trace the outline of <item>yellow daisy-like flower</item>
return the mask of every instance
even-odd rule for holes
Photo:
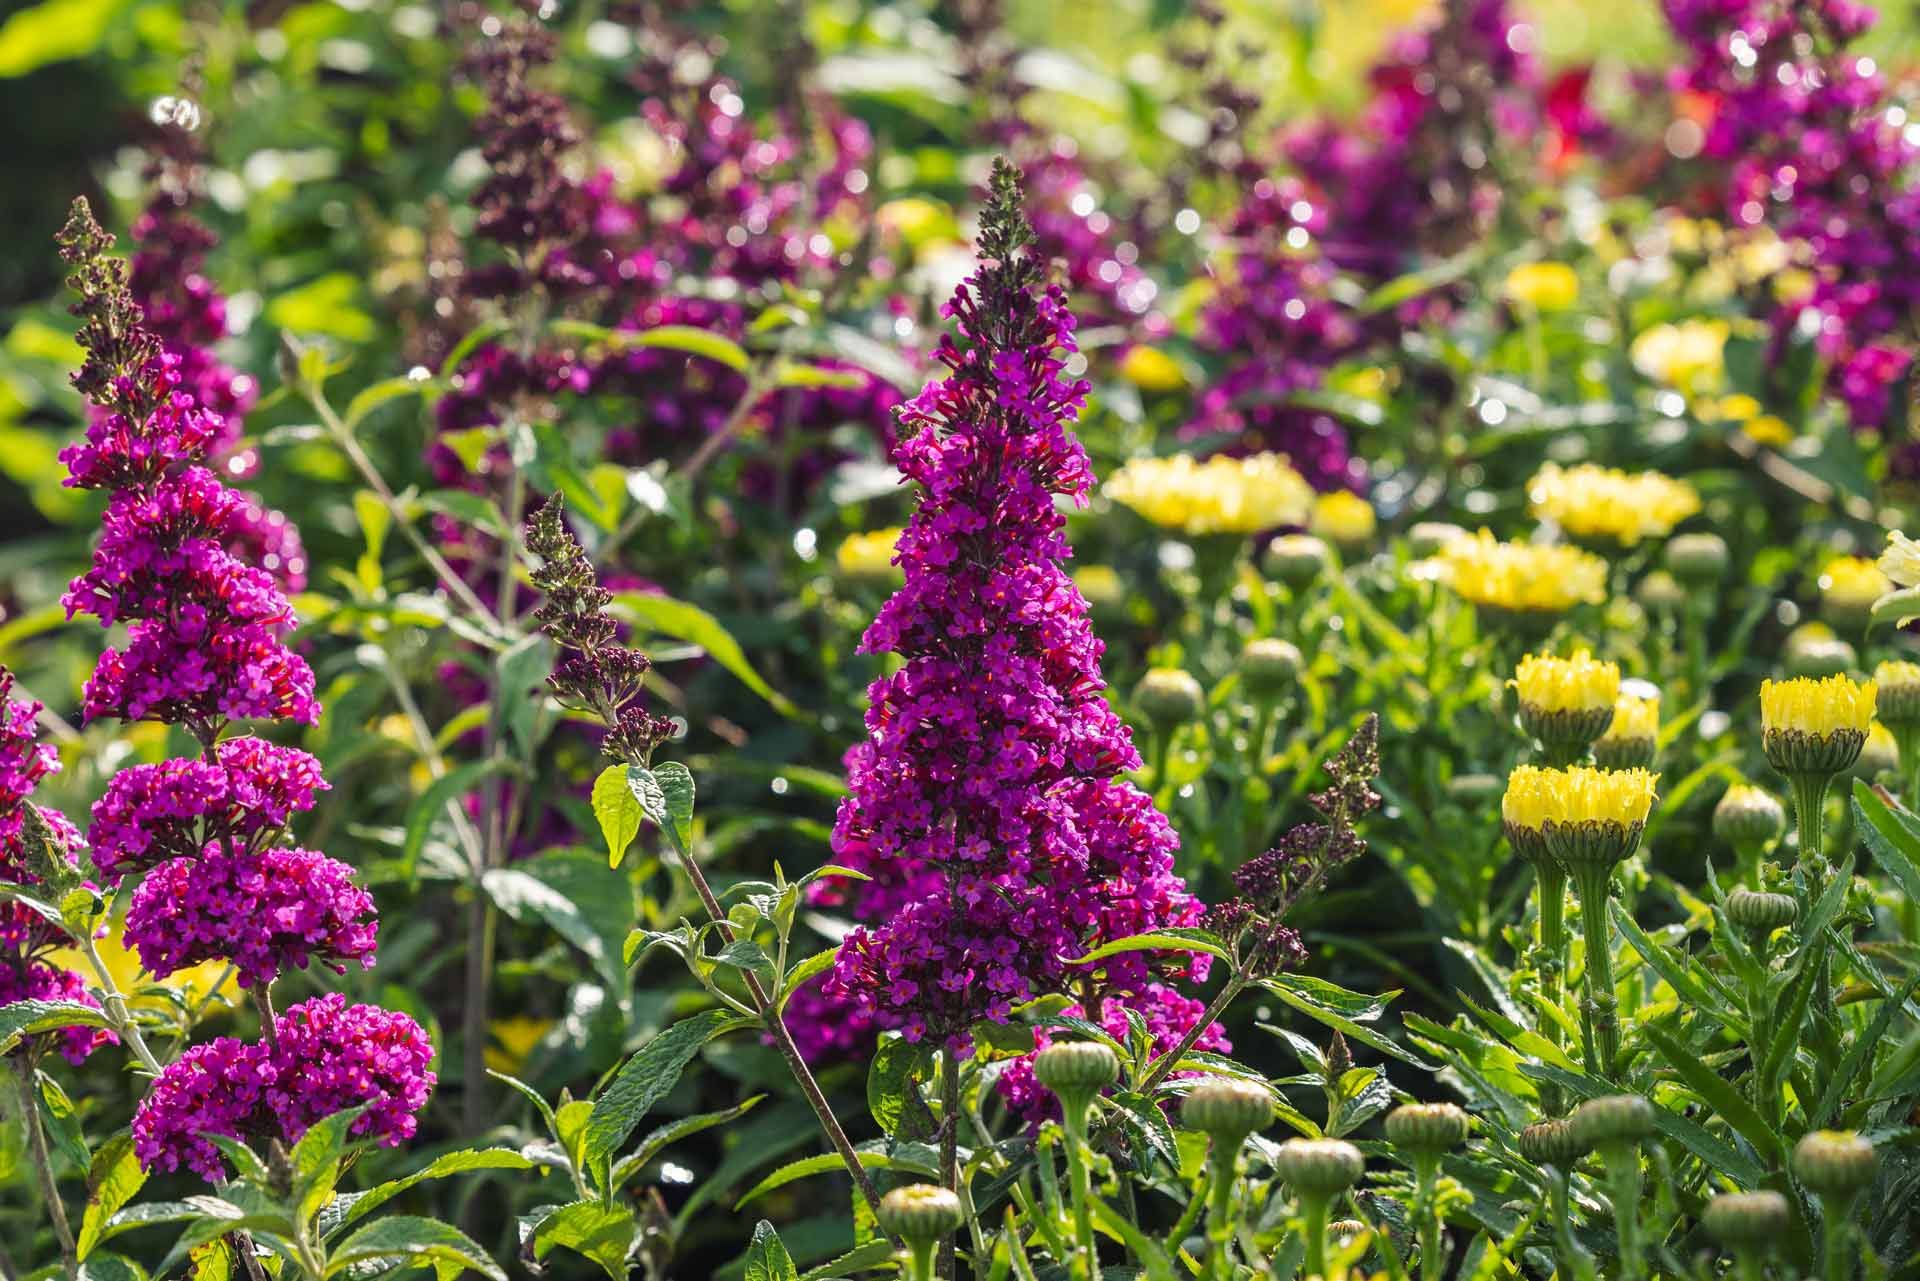
[[[1533,477],[1528,486],[1529,510],[1535,517],[1551,520],[1579,538],[1608,538],[1624,545],[1635,545],[1644,538],[1665,536],[1678,524],[1699,511],[1702,503],[1692,485],[1653,471],[1632,473],[1585,463],[1568,469],[1549,462]]]
[[[1731,329],[1725,321],[1694,319],[1675,324],[1658,324],[1635,337],[1630,349],[1631,361],[1644,376],[1690,394],[1705,391],[1719,384],[1724,373],[1724,348]]]
[[[1645,823],[1650,813],[1659,776],[1644,769],[1611,770],[1580,766],[1558,769],[1524,765],[1512,770],[1502,805],[1503,820],[1509,825],[1544,831],[1551,825],[1616,824],[1629,827]]]
[[[898,526],[849,536],[838,547],[835,558],[839,570],[848,577],[867,579],[884,579],[898,577],[901,571],[892,563],[901,531]]]
[[[1365,500],[1344,489],[1319,496],[1315,501],[1309,524],[1311,534],[1346,547],[1356,547],[1370,542],[1375,535],[1377,520],[1373,507]]]
[[[1920,545],[1900,531],[1889,531],[1887,546],[1877,560],[1878,569],[1900,587],[1920,587]]]
[[[1887,661],[1879,664],[1874,673],[1874,682],[1877,688],[1876,709],[1879,719],[1890,725],[1902,728],[1920,728],[1920,664],[1907,661]]]
[[[1857,682],[1841,674],[1822,678],[1800,678],[1762,681],[1761,696],[1763,730],[1768,733],[1794,732],[1825,737],[1844,732],[1865,735],[1874,715],[1877,686],[1875,681]]]
[[[1556,262],[1543,262],[1518,265],[1507,276],[1502,289],[1506,297],[1542,312],[1561,311],[1573,306],[1579,295],[1579,279],[1574,270],[1565,264]]]
[[[1612,709],[1619,695],[1620,673],[1616,663],[1593,659],[1589,650],[1580,649],[1570,658],[1534,655],[1524,656],[1510,685],[1518,690],[1521,703],[1543,712],[1589,712]]]
[[[1657,693],[1651,696],[1623,693],[1614,704],[1612,720],[1606,731],[1594,744],[1595,758],[1602,766],[1614,769],[1649,766],[1652,762],[1659,730],[1660,700]]]
[[[1249,533],[1278,526],[1303,524],[1311,512],[1314,496],[1311,486],[1277,453],[1263,453],[1243,458],[1218,456],[1201,461],[1187,455],[1129,461],[1108,482],[1104,490],[1111,499],[1129,507],[1153,524],[1190,534]]]
[[[1453,540],[1437,556],[1442,575],[1456,593],[1476,606],[1516,613],[1563,613],[1580,604],[1600,604],[1606,596],[1607,563],[1599,557],[1576,547],[1499,541],[1484,528],[1478,534]]]
[[[1162,392],[1178,390],[1186,385],[1187,379],[1184,371],[1178,363],[1159,349],[1144,345],[1135,345],[1129,349],[1121,362],[1120,373],[1123,378],[1145,391]]]
[[[1893,590],[1894,583],[1875,561],[1857,557],[1840,557],[1828,563],[1816,582],[1821,593],[1823,607],[1849,617],[1865,615],[1880,597]]]

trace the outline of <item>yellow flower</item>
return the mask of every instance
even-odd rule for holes
[[[1644,538],[1663,536],[1701,509],[1699,495],[1691,485],[1654,471],[1631,473],[1587,463],[1568,469],[1547,462],[1528,485],[1529,511],[1537,518],[1551,520],[1579,538],[1608,537],[1624,545],[1635,545]]]
[[[1756,443],[1775,449],[1785,448],[1793,442],[1795,435],[1791,427],[1782,419],[1774,415],[1762,414],[1746,420],[1741,430]]]
[[[1897,741],[1891,730],[1876,720],[1869,726],[1866,739],[1855,767],[1855,772],[1863,777],[1871,778],[1881,773],[1893,771],[1899,767],[1899,753]]]
[[[1575,547],[1498,541],[1484,528],[1476,535],[1453,540],[1437,557],[1444,577],[1456,593],[1476,605],[1513,612],[1562,613],[1579,604],[1598,604],[1605,599],[1607,564],[1599,557]]]
[[[1644,331],[1633,340],[1630,351],[1633,364],[1647,377],[1690,393],[1705,390],[1719,382],[1724,371],[1724,348],[1731,329],[1725,321],[1692,319],[1678,324],[1661,324]]]
[[[1362,545],[1371,541],[1376,531],[1376,516],[1373,508],[1366,500],[1344,490],[1337,490],[1320,496],[1315,500],[1309,524],[1311,534],[1346,547]]]
[[[1879,664],[1874,673],[1874,682],[1877,688],[1876,708],[1879,719],[1907,730],[1920,725],[1920,664],[1907,661],[1886,661]]]
[[[901,528],[894,527],[848,536],[836,550],[836,562],[841,572],[849,577],[868,579],[883,579],[900,577],[900,570],[892,562]]]
[[[1920,586],[1920,545],[1900,531],[1889,531],[1887,546],[1878,559],[1878,569],[1900,587],[1911,587]]]
[[[553,1020],[521,1016],[494,1020],[488,1024],[489,1042],[484,1052],[485,1065],[495,1071],[511,1074],[519,1073],[534,1049],[554,1025]]]
[[[1263,453],[1244,458],[1218,456],[1201,461],[1185,454],[1129,461],[1107,482],[1108,497],[1132,509],[1153,524],[1191,534],[1244,533],[1305,522],[1311,510],[1313,491],[1281,454]]]
[[[1503,290],[1508,298],[1543,312],[1561,311],[1573,306],[1579,296],[1579,280],[1574,270],[1565,264],[1556,262],[1539,262],[1519,265],[1512,269],[1505,280]]]
[[[1823,606],[1848,614],[1864,614],[1884,595],[1893,589],[1893,582],[1874,561],[1856,557],[1840,557],[1828,563],[1817,581],[1822,597]]]
[[[1615,703],[1613,720],[1603,738],[1611,740],[1651,739],[1657,737],[1659,728],[1660,700],[1657,694],[1651,697],[1642,697],[1624,693]]]
[[[1165,392],[1177,390],[1186,385],[1186,375],[1178,363],[1159,349],[1144,345],[1135,345],[1128,350],[1120,365],[1121,376],[1144,391]]]
[[[196,1007],[212,993],[214,984],[225,975],[218,996],[227,1003],[237,1003],[244,998],[224,962],[208,961],[174,972],[162,980],[146,973],[137,954],[123,944],[123,930],[116,928],[95,943],[98,955],[118,990],[129,995],[142,988],[165,988],[184,995],[190,1008]],[[49,963],[81,974],[91,987],[97,980],[86,958],[75,948],[61,948],[46,955]],[[129,996],[129,1005],[135,1008],[170,1009],[168,998],[157,994]],[[219,1013],[224,1007],[217,1000],[207,1006],[209,1013]]]
[[[1619,694],[1620,674],[1617,664],[1595,660],[1587,649],[1581,649],[1568,659],[1530,654],[1521,660],[1515,676],[1508,684],[1518,690],[1521,702],[1542,712],[1587,712],[1614,707]]]
[[[1502,805],[1503,820],[1511,826],[1538,831],[1550,824],[1617,823],[1626,826],[1644,823],[1650,812],[1659,776],[1644,769],[1610,770],[1581,766],[1560,769],[1523,765],[1512,770]]]
[[[1125,588],[1119,575],[1111,566],[1091,564],[1080,567],[1074,571],[1073,578],[1082,595],[1096,608],[1108,608],[1119,604],[1125,599]]]
[[[1821,678],[1799,678],[1763,681],[1760,693],[1764,733],[1795,733],[1825,738],[1844,732],[1865,736],[1874,714],[1878,686],[1872,679],[1862,683],[1840,674]]]
[[[909,246],[916,249],[932,241],[956,239],[957,228],[953,216],[943,205],[921,197],[906,197],[885,203],[876,210],[876,221],[882,229],[898,233]]]

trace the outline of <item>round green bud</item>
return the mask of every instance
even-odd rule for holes
[[[1876,715],[1881,722],[1897,730],[1920,725],[1920,666],[1904,660],[1880,663],[1873,674],[1877,686]]]
[[[1119,1074],[1119,1059],[1107,1045],[1091,1041],[1067,1041],[1052,1043],[1037,1053],[1032,1068],[1036,1081],[1058,1095],[1077,1094],[1089,1097],[1115,1082]]]
[[[1785,1196],[1770,1190],[1752,1192],[1715,1195],[1708,1203],[1701,1214],[1701,1223],[1712,1237],[1725,1246],[1736,1248],[1747,1247],[1767,1248],[1787,1230],[1792,1219]]]
[[[881,1198],[876,1218],[883,1231],[912,1245],[932,1243],[958,1230],[963,1221],[961,1203],[954,1192],[943,1187],[915,1184],[894,1189]]]
[[[1263,560],[1267,573],[1296,591],[1311,584],[1328,570],[1332,558],[1327,544],[1319,538],[1309,535],[1294,534],[1276,537],[1267,546]]]
[[[1766,933],[1788,926],[1797,918],[1798,908],[1796,900],[1788,895],[1739,889],[1728,895],[1726,909],[1729,919],[1735,924],[1749,930]]]
[[[1390,1112],[1385,1119],[1385,1129],[1388,1140],[1396,1147],[1411,1151],[1442,1152],[1458,1146],[1466,1140],[1470,1127],[1470,1119],[1464,1110],[1452,1103],[1404,1104]]]
[[[1236,1148],[1249,1135],[1271,1123],[1274,1110],[1273,1098],[1266,1088],[1253,1082],[1233,1078],[1213,1077],[1195,1087],[1181,1105],[1181,1120],[1186,1127],[1205,1133]]]
[[[1857,653],[1851,644],[1835,636],[1812,635],[1789,647],[1785,655],[1785,668],[1790,675],[1798,677],[1821,677],[1849,673],[1857,667]]]
[[[1170,730],[1198,719],[1205,707],[1205,693],[1197,680],[1186,671],[1172,668],[1156,668],[1147,672],[1134,691],[1134,702],[1148,722],[1157,729]]]
[[[1270,700],[1291,690],[1296,683],[1304,661],[1298,648],[1286,640],[1269,637],[1252,639],[1243,650],[1239,665],[1245,687],[1250,695],[1262,701]]]
[[[1684,607],[1688,599],[1687,591],[1673,575],[1663,570],[1655,570],[1644,577],[1636,587],[1635,596],[1642,607],[1658,613],[1674,613]]]
[[[1639,1095],[1619,1094],[1584,1101],[1572,1112],[1569,1119],[1574,1139],[1586,1150],[1594,1150],[1617,1144],[1636,1144],[1654,1133],[1655,1108],[1647,1099]]]
[[[1729,786],[1712,813],[1712,831],[1717,838],[1730,844],[1743,845],[1770,842],[1778,839],[1784,831],[1785,813],[1782,803],[1767,792],[1748,785]]]
[[[1280,1177],[1303,1195],[1324,1198],[1334,1196],[1353,1186],[1364,1172],[1364,1159],[1358,1148],[1343,1140],[1294,1138],[1282,1143],[1274,1155],[1273,1168]]]
[[[1809,1189],[1824,1196],[1850,1196],[1864,1189],[1873,1182],[1877,1172],[1878,1159],[1871,1143],[1856,1132],[1822,1130],[1809,1133],[1799,1141],[1792,1154],[1792,1171]]]
[[[1664,558],[1667,569],[1682,583],[1699,586],[1717,583],[1725,577],[1730,563],[1729,549],[1724,539],[1713,533],[1687,533],[1674,536],[1666,545]]]
[[[1518,1133],[1517,1142],[1520,1153],[1530,1162],[1569,1169],[1587,1149],[1576,1140],[1570,1121],[1562,1117],[1529,1124]]]
[[[1424,559],[1438,555],[1453,543],[1469,535],[1462,527],[1448,522],[1422,521],[1413,525],[1407,533],[1409,552],[1415,557]]]

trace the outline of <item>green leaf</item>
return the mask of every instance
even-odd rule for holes
[[[79,1270],[79,1281],[148,1281],[149,1274],[140,1264],[119,1254],[108,1252],[94,1255],[84,1260]]]
[[[377,1185],[358,1195],[344,1214],[341,1227],[357,1220],[387,1201],[420,1183],[479,1170],[527,1170],[536,1168],[536,1163],[518,1151],[505,1148],[462,1149],[443,1154],[418,1171]]]
[[[766,1176],[735,1203],[736,1211],[766,1193],[800,1179],[845,1168],[841,1156],[830,1151],[789,1163]],[[937,1177],[937,1170],[932,1163],[876,1151],[856,1151],[856,1157],[862,1168],[894,1171],[929,1178]]]
[[[560,1140],[556,1116],[551,1106],[543,1096],[530,1085],[509,1074],[487,1069],[487,1075],[493,1079],[507,1085],[533,1104],[545,1123],[549,1133],[555,1140]]]
[[[1125,1244],[1142,1268],[1142,1281],[1176,1281],[1176,1274],[1171,1260],[1159,1243],[1148,1237],[1123,1216],[1114,1211],[1098,1196],[1089,1199],[1089,1210],[1096,1224],[1103,1230]]]
[[[414,880],[420,854],[434,826],[446,813],[448,807],[475,791],[487,777],[512,770],[511,763],[503,759],[490,758],[460,765],[432,782],[409,807],[401,862],[408,880]]]
[[[1870,614],[1870,623],[1889,623],[1896,627],[1903,626],[1908,622],[1920,617],[1920,586],[1891,591],[1880,597],[1873,605]]]
[[[801,711],[788,698],[774,690],[751,665],[739,643],[715,617],[697,606],[663,595],[628,592],[615,596],[616,608],[645,629],[699,646],[716,662],[785,716],[798,717]]]
[[[1139,951],[1182,951],[1203,953],[1231,962],[1232,954],[1213,933],[1202,929],[1183,927],[1170,927],[1128,936],[1108,942],[1081,956],[1071,959],[1070,964],[1090,964],[1114,955]]]
[[[1673,1067],[1688,1087],[1768,1161],[1781,1160],[1779,1139],[1753,1106],[1736,1088],[1716,1071],[1703,1063],[1671,1034],[1656,1024],[1646,1023],[1639,1030]]]
[[[866,1082],[867,1105],[874,1120],[889,1137],[926,1138],[931,1133],[929,1113],[918,1092],[915,1079],[931,1065],[931,1050],[923,1043],[910,1042],[903,1036],[889,1035],[881,1039],[870,1064]]]
[[[1295,1009],[1355,1040],[1426,1071],[1438,1071],[1437,1066],[1426,1062],[1359,1020],[1376,1018],[1390,1000],[1399,994],[1397,990],[1378,998],[1364,997],[1310,976],[1283,974],[1258,981],[1259,985]]]
[[[102,1011],[95,1007],[74,1002],[29,1000],[12,1003],[0,1008],[0,1054],[11,1052],[24,1037],[73,1027],[107,1027],[108,1023]]]
[[[17,10],[0,27],[0,78],[18,78],[43,66],[88,55],[98,47],[124,7],[122,0],[46,0],[42,3]]]
[[[496,1281],[506,1281],[506,1273],[488,1257],[486,1252],[457,1228],[437,1220],[412,1216],[395,1216],[374,1221],[347,1239],[330,1254],[324,1276],[338,1276],[361,1264],[371,1263],[448,1265],[455,1270],[470,1269]]]
[[[746,1114],[764,1099],[765,1095],[755,1095],[728,1109],[689,1116],[664,1125],[649,1133],[628,1156],[622,1158],[613,1170],[612,1185],[617,1190],[632,1175],[642,1169],[666,1148],[679,1140],[711,1128],[728,1123]]]
[[[1893,999],[1884,998],[1872,1022],[1854,1038],[1840,1064],[1826,1085],[1810,1119],[1809,1129],[1824,1129],[1838,1110],[1840,1102],[1863,1066],[1881,1044],[1892,1019],[1920,987],[1920,974],[1915,974]]]
[[[1164,1112],[1156,1102],[1140,1094],[1117,1090],[1106,1100],[1122,1113],[1122,1119],[1140,1140],[1144,1140],[1147,1147],[1165,1160],[1170,1169],[1177,1172],[1180,1167],[1177,1141]]]
[[[760,1220],[755,1226],[746,1258],[745,1281],[798,1281],[798,1272],[792,1259],[773,1226],[767,1220]]]
[[[535,734],[536,722],[542,701],[539,694],[552,667],[551,643],[543,633],[535,632],[524,637],[499,653],[495,660],[498,717],[524,759],[531,757],[538,744]]]
[[[1617,899],[1609,899],[1609,906],[1615,923],[1638,955],[1659,974],[1683,1001],[1734,1029],[1735,1033],[1744,1036],[1745,1022],[1736,1012],[1729,1010],[1689,973],[1693,958],[1676,954],[1647,935]]]
[[[131,1135],[122,1132],[107,1140],[94,1156],[88,1176],[89,1197],[76,1240],[78,1256],[84,1261],[105,1238],[106,1230],[113,1217],[139,1190],[147,1177],[134,1153]]]
[[[1895,883],[1910,903],[1920,904],[1920,830],[1911,818],[1895,810],[1864,780],[1856,780],[1853,789],[1853,801],[1860,831],[1877,864]]]
[[[584,1143],[590,1166],[596,1167],[618,1149],[653,1106],[675,1086],[683,1070],[704,1044],[722,1034],[752,1023],[724,1010],[708,1010],[685,1019],[659,1033],[628,1060],[593,1100]]]
[[[626,765],[614,765],[606,768],[597,776],[592,790],[591,803],[609,850],[609,867],[618,867],[632,841],[638,833],[643,815],[640,805],[628,783]]]
[[[599,1264],[613,1281],[624,1281],[628,1271],[626,1262],[638,1234],[638,1225],[630,1208],[606,1206],[597,1201],[585,1200],[561,1206],[541,1221],[534,1234],[533,1247],[535,1259],[544,1259],[555,1246],[565,1247]]]
[[[667,762],[651,770],[636,766],[627,766],[627,785],[645,817],[659,827],[672,841],[683,857],[690,857],[691,826],[695,797],[695,786],[690,772],[679,762]]]
[[[815,976],[833,967],[840,949],[837,945],[815,953],[792,966],[782,981],[779,1005],[782,1010],[795,991]]]
[[[345,410],[344,422],[349,431],[357,426],[365,417],[384,404],[401,397],[418,394],[425,385],[405,376],[397,376],[378,381],[364,388],[352,398]]]
[[[612,993],[623,994],[628,986],[623,944],[635,920],[632,886],[625,874],[607,867],[599,858],[585,851],[565,851],[487,871],[481,883],[499,909],[518,922],[536,917],[585,954]]]
[[[549,327],[557,333],[622,348],[648,348],[676,350],[713,360],[737,372],[744,373],[749,369],[750,357],[744,348],[720,334],[693,326],[665,325],[639,330],[617,330],[579,321],[557,320]]]
[[[893,1257],[893,1244],[884,1238],[870,1241],[801,1274],[800,1281],[834,1281],[876,1268]]]
[[[305,1222],[331,1198],[341,1170],[342,1159],[349,1147],[352,1127],[366,1109],[363,1105],[334,1112],[312,1125],[296,1144],[290,1155],[294,1194],[299,1221]]]
[[[325,274],[279,294],[267,304],[265,316],[271,326],[304,335],[318,334],[338,339],[349,344],[365,343],[374,337],[378,327],[372,316],[356,305],[362,293],[362,281],[351,272],[339,271]]]

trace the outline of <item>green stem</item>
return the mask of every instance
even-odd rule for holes
[[[1206,1274],[1210,1281],[1228,1281],[1232,1274],[1229,1259],[1233,1233],[1233,1194],[1238,1163],[1238,1143],[1230,1149],[1217,1137],[1213,1143],[1209,1165],[1210,1177],[1207,1214],[1207,1241]]]
[[[1818,885],[1823,878],[1823,803],[1831,776],[1826,774],[1795,773],[1791,778],[1799,842],[1799,866],[1807,871],[1813,883],[1809,901],[1818,897]]]
[[[908,1253],[908,1275],[911,1281],[933,1281],[934,1242],[921,1240],[911,1244]]]
[[[1303,1275],[1308,1278],[1327,1278],[1326,1226],[1330,1200],[1324,1196],[1309,1196],[1302,1194],[1301,1208],[1304,1225],[1305,1253]]]
[[[1153,792],[1157,795],[1165,791],[1169,761],[1175,730],[1170,728],[1156,732],[1151,763]]]
[[[1603,1151],[1602,1158],[1606,1168],[1615,1221],[1622,1281],[1636,1281],[1644,1275],[1641,1243],[1638,1230],[1638,1210],[1641,1182],[1638,1148],[1632,1144],[1616,1144]]]
[[[1230,978],[1219,994],[1174,1048],[1153,1060],[1148,1073],[1135,1090],[1138,1094],[1151,1096],[1154,1090],[1193,1047],[1208,1028],[1218,1021],[1232,1002],[1252,979],[1246,970],[1238,970]]]
[[[145,1041],[122,994],[99,954],[95,941],[90,931],[82,930],[75,939],[102,989],[102,1011],[115,1032],[128,1047],[142,1067],[156,1078],[163,1069]]]
[[[1572,1235],[1572,1226],[1570,1189],[1571,1171],[1555,1164],[1547,1169],[1550,1181],[1552,1207],[1554,1247],[1556,1256],[1556,1273],[1562,1277],[1570,1278],[1576,1275],[1576,1260],[1579,1248]]]
[[[35,1070],[24,1055],[16,1059],[18,1078],[18,1094],[22,1123],[26,1128],[29,1148],[66,1273],[77,1281],[79,1274],[79,1260],[75,1240],[52,1166],[49,1148],[40,1115],[33,1080]]]
[[[1823,1214],[1822,1239],[1823,1273],[1824,1281],[1853,1281],[1858,1261],[1851,1250],[1853,1196],[1823,1196],[1821,1198]]]
[[[1093,1281],[1098,1275],[1098,1262],[1090,1209],[1092,1194],[1086,1120],[1089,1099],[1082,1097],[1069,1098],[1063,1095],[1063,1127],[1066,1133],[1065,1146],[1070,1175],[1070,1193],[1075,1232],[1076,1246],[1072,1275],[1085,1281]]]
[[[1764,1281],[1764,1252],[1750,1248],[1744,1248],[1737,1251],[1735,1274],[1739,1281]]]
[[[1583,976],[1582,1016],[1588,1071],[1610,1078],[1615,1077],[1619,1045],[1618,1005],[1611,952],[1611,928],[1607,913],[1613,869],[1611,865],[1586,865],[1576,868],[1575,887],[1580,906],[1586,954]]]
[[[1420,1275],[1424,1281],[1441,1281],[1443,1268],[1441,1226],[1436,1200],[1439,1158],[1437,1153],[1423,1152],[1415,1157],[1416,1184],[1414,1210],[1418,1223],[1420,1250]]]

